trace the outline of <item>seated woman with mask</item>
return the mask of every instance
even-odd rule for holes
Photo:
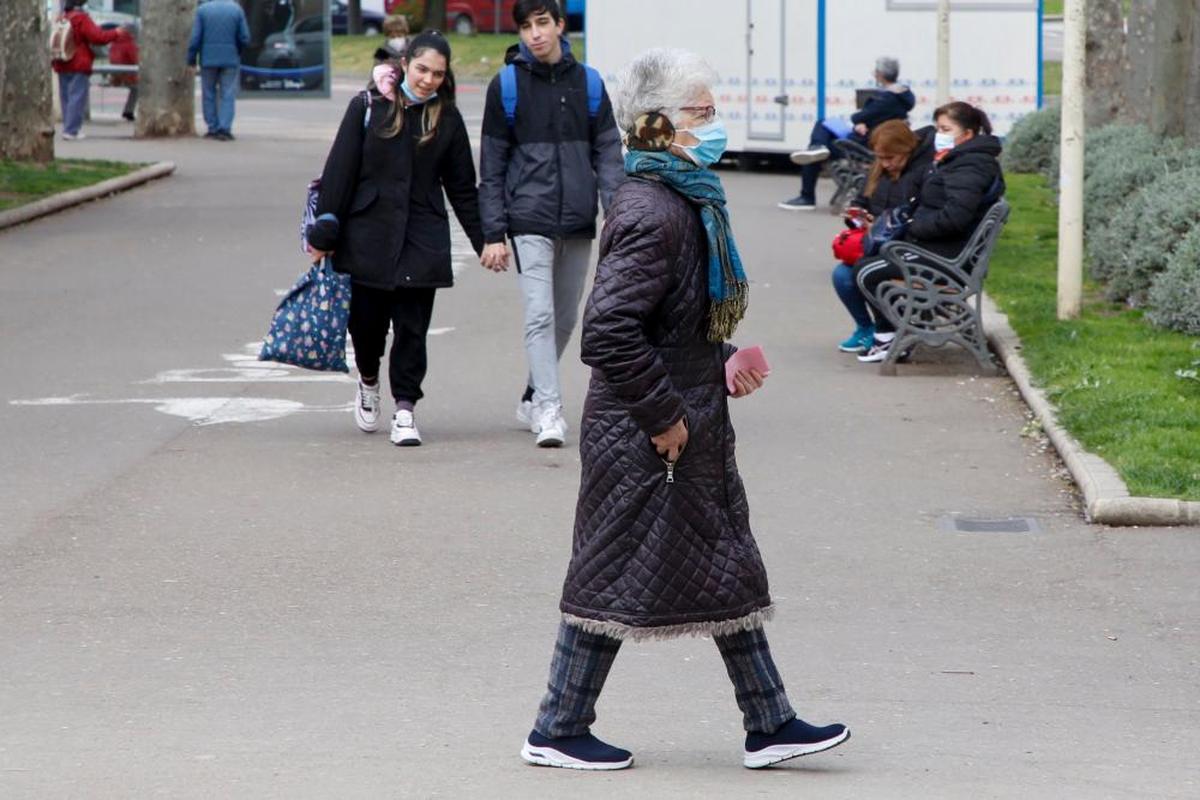
[[[965,102],[957,101],[939,107],[934,113],[935,124],[934,161],[922,181],[920,190],[904,240],[948,259],[957,258],[992,205],[1004,195],[1005,187],[999,158],[1002,148],[1000,140],[992,134],[991,122],[983,111]],[[873,303],[876,289],[881,282],[903,277],[899,268],[879,257],[859,267],[867,299]],[[871,348],[858,359],[864,362],[880,362],[885,360],[895,335],[894,328],[881,313],[876,315],[876,329]]]

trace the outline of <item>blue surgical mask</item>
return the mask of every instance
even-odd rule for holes
[[[939,152],[955,148],[955,135],[938,131],[935,135],[935,150]]]
[[[720,117],[716,117],[710,122],[696,128],[684,129],[699,140],[699,144],[692,146],[680,146],[699,167],[708,167],[718,162],[726,150],[728,139],[726,129],[723,121]]]
[[[436,91],[424,98],[420,98],[414,94],[409,85],[406,77],[401,83],[400,88],[410,103],[417,104],[421,104],[432,100],[438,96]]]

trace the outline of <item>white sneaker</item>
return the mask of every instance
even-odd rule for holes
[[[826,146],[818,146],[794,152],[790,155],[790,159],[794,164],[801,165],[805,165],[826,160],[831,156],[831,152]]]
[[[537,418],[538,434],[536,442],[538,447],[549,448],[556,448],[564,445],[567,428],[567,424],[561,413],[561,409],[555,405],[547,405],[542,408]]]
[[[413,412],[403,409],[398,409],[393,416],[390,440],[395,445],[403,447],[419,446],[423,443],[415,423]]]
[[[379,430],[379,418],[381,403],[379,382],[372,386],[365,385],[360,378],[358,388],[354,412],[356,425],[362,431],[370,434]]]
[[[518,405],[516,412],[516,418],[518,422],[524,426],[528,427],[531,432],[535,434],[540,433],[540,428],[534,412],[534,406],[532,400],[522,400]]]
[[[86,138],[85,134],[81,132],[75,134],[65,133],[62,134],[62,139],[68,141],[82,140]]]

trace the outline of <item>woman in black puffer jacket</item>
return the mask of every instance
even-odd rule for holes
[[[965,102],[952,102],[935,110],[935,161],[925,177],[904,240],[949,259],[957,258],[992,205],[1003,196],[1005,189],[999,158],[1002,148],[999,139],[993,135],[990,121],[983,111]],[[876,287],[882,282],[902,277],[898,268],[879,258],[873,263],[862,265],[860,274],[868,299],[873,300]],[[878,362],[886,359],[894,334],[891,324],[880,313],[873,346],[859,361]]]
[[[771,655],[762,623],[773,613],[766,572],[750,527],[748,502],[735,457],[735,437],[727,402],[760,388],[764,375],[743,366],[726,385],[726,362],[735,353],[728,341],[747,307],[748,283],[734,239],[719,177],[710,168],[723,154],[727,138],[711,91],[717,74],[696,55],[676,50],[651,50],[631,62],[620,82],[617,120],[626,133],[628,178],[615,192],[600,241],[600,258],[582,329],[582,360],[593,368],[580,434],[581,479],[572,552],[560,602],[562,615],[546,693],[521,755],[529,764],[586,769],[620,769],[632,764],[631,752],[606,744],[590,733],[597,700],[622,641],[698,635],[711,637],[724,660],[747,733],[742,764],[754,768],[836,746],[850,737],[845,725],[814,726],[796,718]]]

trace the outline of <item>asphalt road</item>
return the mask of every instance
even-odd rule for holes
[[[296,231],[306,180],[318,171],[349,90],[329,101],[241,102],[233,142],[131,140],[127,125],[97,124],[69,152],[95,157],[179,163],[175,177],[0,234],[0,733],[0,798],[403,798],[454,797],[1193,798],[1200,795],[1200,638],[1196,630],[1200,541],[1196,530],[1107,530],[1082,522],[1075,495],[1005,378],[974,378],[965,353],[927,353],[890,380],[833,348],[851,327],[828,285],[833,217],[782,213],[773,203],[795,192],[795,175],[724,172],[736,231],[753,283],[751,311],[736,341],[763,344],[775,371],[761,394],[734,404],[740,460],[779,615],[767,630],[795,706],[811,722],[845,721],[855,736],[843,748],[762,773],[740,767],[741,721],[713,643],[699,639],[624,647],[599,708],[598,734],[635,751],[638,766],[622,774],[590,775],[525,767],[517,756],[545,682],[578,481],[576,450],[539,451],[510,416],[524,377],[518,293],[512,275],[488,275],[463,254],[459,286],[438,296],[426,399],[418,411],[427,446],[404,451],[353,429],[351,381],[257,365],[252,356],[277,297],[303,268]],[[1039,533],[953,533],[939,524],[951,516],[1036,518]],[[575,357],[564,364],[568,418],[576,431],[587,373]],[[462,95],[472,130],[478,125],[478,92]]]

